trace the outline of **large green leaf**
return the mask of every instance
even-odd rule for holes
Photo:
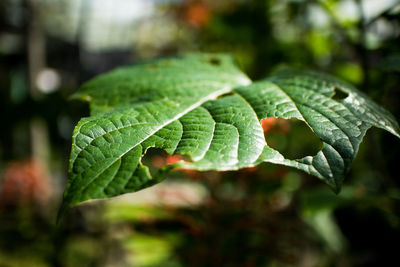
[[[380,127],[398,136],[400,132],[398,124],[391,114],[354,88],[332,77],[320,73],[290,70],[279,71],[265,80],[252,83],[236,66],[231,58],[225,55],[193,54],[180,57],[155,61],[118,69],[89,81],[73,96],[90,102],[91,116],[81,120],[74,130],[69,172],[69,179],[60,215],[69,207],[87,200],[113,197],[118,195],[143,189],[162,180],[170,169],[177,166],[200,170],[232,170],[257,165],[263,161],[295,167],[318,177],[331,186],[335,191],[339,191],[344,176],[357,152],[360,143],[367,129],[373,126]],[[324,145],[321,151],[315,155],[296,160],[285,159],[279,152],[269,147],[266,143],[260,121],[267,117],[296,118],[305,122],[322,141]],[[186,155],[187,160],[163,167],[153,178],[140,160],[143,156],[150,147],[162,148],[170,154]],[[338,101],[332,97],[339,92],[347,94],[346,98]]]

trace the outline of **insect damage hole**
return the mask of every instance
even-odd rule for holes
[[[150,173],[153,178],[161,168],[178,162],[181,161],[185,161],[189,162],[191,161],[190,156],[177,154],[171,155],[164,150],[159,148],[151,147],[146,150],[146,153],[142,156],[141,163],[148,167]]]
[[[334,100],[338,101],[338,102],[342,100],[343,100],[349,96],[349,93],[344,91],[344,90],[338,87],[335,87],[335,89],[334,93],[331,98]]]
[[[264,131],[265,138],[268,145],[269,146],[278,151],[287,159],[299,159],[308,156],[312,156],[317,154],[322,149],[323,145],[321,141],[306,123],[297,119],[268,118],[261,121]]]

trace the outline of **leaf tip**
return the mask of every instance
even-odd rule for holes
[[[342,186],[342,180],[344,179],[339,179],[337,178],[332,181],[334,182],[329,182],[325,181],[329,186],[333,192],[337,195],[341,192]]]
[[[63,217],[67,211],[71,206],[70,203],[66,202],[64,197],[57,214],[56,221],[56,225],[59,225],[60,222]]]

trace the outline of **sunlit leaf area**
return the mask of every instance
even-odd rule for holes
[[[0,5],[0,116],[2,127],[0,133],[0,267],[56,266],[155,267],[217,266],[274,267],[287,266],[316,267],[395,266],[400,238],[400,183],[397,166],[400,153],[397,124],[400,120],[400,4],[398,0],[75,0],[1,0]],[[87,127],[107,127],[106,119],[124,116],[145,116],[140,105],[150,99],[160,100],[150,113],[168,117],[162,125],[164,140],[175,141],[170,123],[177,118],[184,128],[195,118],[204,118],[204,125],[219,130],[221,146],[211,154],[213,142],[195,128],[197,142],[177,145],[173,148],[149,138],[140,151],[130,150],[136,166],[147,167],[142,177],[155,177],[167,165],[177,167],[158,183],[152,183],[130,190],[115,191],[121,184],[93,185],[81,190],[90,173],[109,179],[114,165],[92,167],[91,172],[80,172],[87,162],[93,161],[93,155],[81,149]],[[210,124],[202,114],[208,110],[215,118],[222,109],[232,113],[229,120],[246,136],[258,135],[268,149],[252,150],[254,138],[246,143],[239,139],[237,161],[225,161],[224,152],[234,148],[228,123],[215,120]],[[325,134],[333,123],[340,128],[352,143],[334,142],[346,165],[340,166],[328,157],[329,169],[312,168],[298,159],[317,158],[332,140],[342,140],[335,130]],[[314,107],[321,102],[340,103],[350,114],[345,114],[335,106],[322,119],[320,113],[299,108],[298,103]],[[120,148],[131,146],[142,132],[149,135],[151,129],[142,128],[122,136]],[[248,105],[252,109],[246,118],[238,116],[234,109]],[[317,97],[304,87],[305,83],[321,93]],[[114,147],[102,147],[102,154],[112,153]],[[288,116],[287,102],[297,107]],[[63,214],[56,223],[60,206]],[[337,113],[347,120],[337,119]]]

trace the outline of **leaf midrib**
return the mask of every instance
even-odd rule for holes
[[[149,138],[154,135],[157,131],[161,129],[170,123],[178,119],[186,114],[192,110],[200,106],[205,102],[209,100],[211,100],[219,96],[229,92],[232,89],[229,85],[229,88],[225,88],[218,91],[212,94],[210,94],[203,98],[194,104],[190,106],[182,112],[176,115],[176,116],[169,120],[163,123],[144,139],[139,142],[136,144],[131,146],[128,150],[124,152],[109,163],[102,171],[98,173],[93,177],[89,183],[88,183],[83,187],[81,187],[79,191],[81,192],[83,191],[95,181],[101,174],[118,160],[120,160],[123,156],[134,148],[138,145],[142,143]],[[81,152],[83,150],[81,150],[75,159],[76,160]],[[89,168],[87,168],[81,172],[78,174],[80,174]],[[73,162],[70,162],[71,166],[73,165]]]

